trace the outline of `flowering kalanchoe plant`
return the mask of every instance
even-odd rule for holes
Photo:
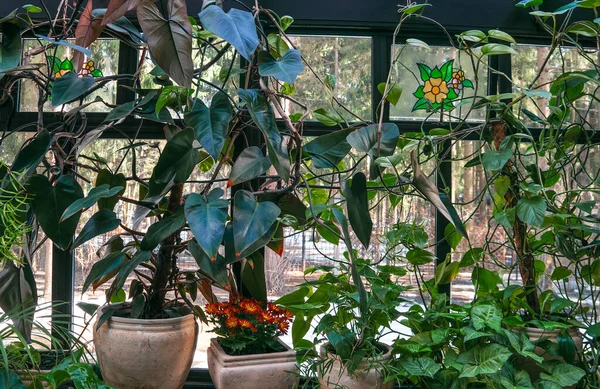
[[[286,334],[293,316],[289,310],[280,308],[272,302],[266,303],[258,300],[236,296],[231,296],[229,302],[210,303],[206,305],[205,309],[209,322],[216,326],[212,331],[219,335],[219,343],[228,354],[235,355],[244,355],[283,351],[282,345],[276,340],[279,335]]]

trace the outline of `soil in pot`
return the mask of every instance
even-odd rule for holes
[[[348,389],[393,389],[394,385],[394,381],[384,382],[383,365],[391,359],[391,347],[382,343],[378,343],[378,347],[381,351],[381,355],[376,358],[363,361],[359,367],[351,374],[338,356],[334,354],[328,344],[321,346],[320,355],[324,362],[322,368],[319,368],[319,382],[322,389],[337,389],[341,388]]]
[[[291,389],[297,387],[299,374],[296,362],[296,353],[279,340],[282,350],[269,353],[246,355],[229,355],[222,348],[216,338],[212,338],[207,353],[209,372],[216,389]]]

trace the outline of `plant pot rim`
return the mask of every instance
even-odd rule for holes
[[[117,316],[113,316],[109,319],[102,325],[109,323],[113,324],[130,325],[156,326],[175,325],[192,321],[196,320],[194,313],[190,313],[180,317],[159,319],[146,319],[132,318]],[[99,318],[102,314],[108,307],[118,305],[120,304],[108,304],[99,307],[97,313]]]
[[[380,342],[376,342],[377,346],[385,350],[386,351],[379,355],[375,358],[369,358],[367,359],[373,362],[383,362],[391,358],[392,348],[390,345]],[[320,352],[319,354],[321,358],[326,359],[342,359],[336,354],[331,353],[327,350],[327,346],[330,345],[330,342],[324,342],[320,347]]]
[[[536,327],[520,327],[518,330],[524,331],[529,333],[542,334],[557,334],[563,331],[563,330],[569,332],[567,333],[571,333],[575,332],[579,335],[581,335],[580,330],[579,332],[579,327],[572,326],[569,328],[563,329],[547,330]]]
[[[253,360],[264,360],[283,359],[287,359],[291,357],[296,358],[296,352],[286,344],[278,337],[277,340],[280,344],[286,348],[286,351],[241,355],[233,355],[227,354],[223,348],[220,345],[217,337],[215,337],[210,339],[210,347],[214,349],[215,353],[223,362],[232,363]]]

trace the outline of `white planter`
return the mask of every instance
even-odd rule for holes
[[[394,385],[394,381],[384,383],[384,378],[382,366],[391,359],[391,347],[382,343],[378,343],[380,347],[386,351],[383,354],[374,360],[364,361],[361,364],[351,375],[339,357],[326,351],[327,344],[321,346],[320,353],[321,358],[327,360],[322,367],[323,371],[319,371],[319,382],[322,389],[393,389]]]
[[[182,389],[193,361],[198,335],[198,326],[193,314],[178,318],[147,320],[113,317],[107,321],[97,330],[94,324],[94,343],[100,368],[105,383],[119,389]]]
[[[287,351],[261,354],[234,356],[226,354],[215,338],[213,338],[207,352],[209,372],[216,389],[293,389],[298,382],[298,368],[296,362],[296,353],[279,340]]]

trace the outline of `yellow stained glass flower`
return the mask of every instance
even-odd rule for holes
[[[452,78],[456,79],[460,82],[462,82],[465,80],[464,71],[462,70],[458,70],[460,71],[455,72],[452,74]]]
[[[62,69],[61,70],[55,73],[54,78],[56,79],[61,77],[65,74],[69,72],[70,72],[70,70]]]
[[[426,81],[423,88],[423,92],[425,93],[424,97],[432,103],[442,103],[446,98],[449,91],[447,85],[447,83],[440,78],[431,78]]]

